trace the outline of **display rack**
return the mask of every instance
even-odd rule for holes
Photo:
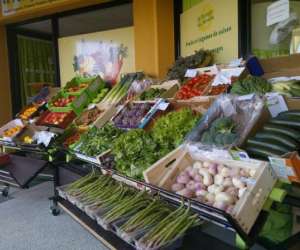
[[[48,160],[48,153],[44,150],[38,147],[27,146],[19,145],[12,143],[0,141],[0,146],[3,152],[18,152],[10,155],[10,163],[0,168],[0,183],[4,183],[4,193],[2,190],[2,195],[7,196],[9,187],[28,188],[30,183],[50,164],[47,160]],[[22,156],[22,154],[31,154],[36,155],[38,159],[27,157]],[[45,158],[42,160],[38,158]]]
[[[71,203],[58,195],[57,189],[55,187],[57,196],[54,200],[55,205],[51,207],[57,212],[57,208],[60,208],[68,214],[94,236],[106,246],[107,248],[112,249],[132,250],[135,249],[117,236],[112,232],[104,230],[96,221],[92,219],[81,210]],[[90,164],[86,165],[85,163],[76,161],[76,162],[63,163],[59,164],[57,161],[56,175],[54,179],[55,181],[54,183],[56,187],[69,183],[75,180],[88,173],[93,168],[98,166]],[[235,249],[235,248],[226,243],[221,241],[217,238],[213,237],[210,235],[201,231],[202,230],[197,230],[188,235],[184,238],[182,250],[192,250],[196,246],[203,246],[203,249],[218,250],[231,250]],[[83,164],[83,168],[80,167],[80,164]]]
[[[260,232],[268,216],[268,212],[262,210],[257,219],[249,234],[246,234],[240,227],[235,219],[220,209],[214,208],[190,199],[178,195],[144,182],[130,178],[121,174],[116,171],[103,168],[102,166],[94,161],[87,160],[88,158],[84,157],[80,159],[73,155],[71,160],[64,164],[56,164],[57,168],[56,174],[54,180],[55,195],[53,208],[56,215],[58,206],[70,213],[75,217],[77,221],[90,231],[94,234],[94,232],[90,227],[100,227],[99,225],[95,226],[95,221],[88,223],[79,219],[83,217],[84,212],[80,212],[81,216],[77,216],[78,209],[72,204],[60,197],[57,191],[57,187],[67,184],[75,180],[88,173],[92,168],[96,168],[107,174],[111,175],[112,178],[141,190],[146,189],[153,193],[158,193],[165,200],[173,205],[177,206],[184,201],[186,206],[190,205],[193,212],[197,213],[200,218],[218,225],[230,230],[236,234],[246,246],[251,246],[258,242]],[[286,196],[284,200],[290,204],[298,206],[300,200]],[[218,249],[226,249],[226,243],[224,247]],[[219,238],[217,241],[222,242]],[[70,154],[69,156],[66,158],[70,158]],[[291,203],[288,201],[294,201]]]

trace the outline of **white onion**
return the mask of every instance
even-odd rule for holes
[[[250,177],[254,177],[256,172],[256,170],[255,169],[251,169],[249,172]]]
[[[203,183],[195,182],[194,186],[195,188],[195,190],[206,190],[206,187]]]
[[[240,170],[239,168],[231,168],[230,171],[230,176],[232,177],[239,176]]]
[[[198,161],[194,163],[193,166],[194,169],[198,169],[203,167],[202,163]]]
[[[192,191],[186,188],[185,188],[181,190],[177,192],[175,192],[179,195],[180,195],[184,196],[188,198],[192,198],[194,194]]]
[[[224,177],[229,177],[230,175],[230,169],[226,167],[223,167],[221,171],[220,170],[220,174]]]
[[[229,187],[233,185],[232,180],[230,177],[228,177],[224,179],[223,184],[224,187]]]
[[[208,172],[213,175],[216,175],[217,173],[217,165],[213,163],[209,165],[211,166],[208,167]]]
[[[224,202],[220,201],[215,201],[213,205],[215,207],[222,210],[226,210],[228,206],[228,204]]]
[[[186,184],[190,181],[189,175],[188,177],[186,174],[180,174],[177,178],[177,183]]]
[[[244,177],[249,177],[250,176],[248,171],[244,169],[241,169],[240,171],[240,175]]]
[[[209,193],[205,190],[196,190],[196,194],[195,192],[196,196],[204,196],[204,197]]]
[[[208,202],[214,202],[215,200],[215,195],[212,193],[208,193],[205,197]]]
[[[186,188],[190,189],[188,190],[194,191],[195,189],[195,182],[191,180],[192,181],[190,181],[186,184]]]
[[[221,192],[217,194],[216,193],[215,200],[215,201],[222,202],[224,202],[228,204],[228,205],[233,203],[234,201],[233,197],[229,194],[225,192]]]
[[[218,173],[220,173],[224,167],[224,165],[223,164],[219,164],[217,167]]]
[[[245,184],[240,180],[241,179],[237,177],[233,177],[232,180],[233,185],[238,188],[240,189],[245,187]]]
[[[181,190],[184,189],[185,185],[184,187],[184,184],[178,183],[174,183],[171,188],[172,190],[172,191],[176,192]]]
[[[203,182],[203,177],[201,175],[197,174],[192,178],[197,182]]]
[[[202,165],[204,168],[208,168],[210,166],[210,162],[204,161]]]
[[[224,177],[222,175],[218,174],[214,176],[214,184],[221,185],[222,185],[222,184],[224,181]]]

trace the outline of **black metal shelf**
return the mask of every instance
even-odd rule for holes
[[[94,167],[109,175],[116,180],[141,190],[147,189],[151,192],[159,194],[162,198],[173,205],[178,206],[182,204],[183,201],[186,206],[191,206],[192,211],[198,214],[200,218],[218,225],[235,232],[246,242],[248,246],[252,246],[255,242],[267,218],[267,212],[261,211],[256,222],[252,228],[249,234],[245,233],[233,217],[222,210],[213,207],[185,197],[181,196],[169,191],[150,184],[142,181],[139,181],[119,173],[118,171],[104,168],[100,164],[93,160],[89,160],[89,157],[78,158],[78,154],[76,157],[72,154],[75,158],[77,162],[75,165],[78,164],[78,160],[85,163],[89,164]],[[71,160],[68,164],[72,164]]]

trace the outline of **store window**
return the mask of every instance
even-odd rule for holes
[[[288,55],[296,52],[300,53],[300,28],[299,24],[300,12],[300,0],[287,1],[289,4],[289,13],[288,17],[282,20],[271,25],[267,25],[267,13],[268,7],[277,1],[263,0],[251,0],[251,43],[252,53],[260,58],[268,58],[272,57]]]
[[[59,37],[58,41],[61,83],[63,85],[76,75],[84,75],[91,76],[100,74],[105,80],[115,82],[120,73],[126,73],[135,71],[134,52],[134,33],[133,24],[132,3],[116,6],[59,18]]]

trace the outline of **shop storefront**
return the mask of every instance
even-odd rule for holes
[[[298,249],[300,242],[299,222],[300,182],[300,74],[298,1],[214,0],[149,0],[99,1],[59,0],[13,1],[5,0],[1,4],[0,31],[0,61],[2,77],[0,99],[0,165],[12,183],[0,177],[0,182],[24,188],[47,167],[52,171],[54,191],[51,203],[51,213],[57,217],[63,209],[109,249],[193,249],[197,246],[207,249],[251,249],[254,245],[268,249]]]

